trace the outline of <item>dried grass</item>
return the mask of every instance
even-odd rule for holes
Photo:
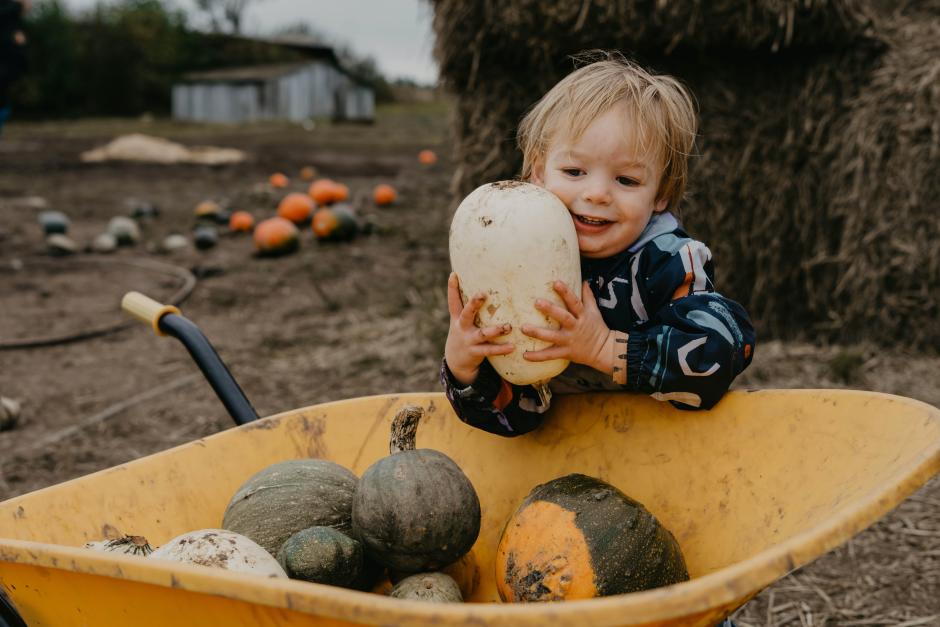
[[[940,190],[940,50],[940,1],[905,3],[803,0],[702,2],[535,2],[531,0],[473,3],[435,0],[436,54],[445,86],[454,94],[457,169],[451,187],[458,198],[485,181],[513,177],[522,163],[513,138],[524,110],[572,67],[569,55],[588,48],[619,49],[654,69],[674,74],[688,83],[699,100],[702,120],[698,157],[692,160],[690,196],[682,212],[686,226],[715,251],[720,289],[746,304],[762,336],[852,342],[870,338],[883,345],[902,341],[934,352],[940,349],[940,296],[936,290],[940,277],[940,224],[936,217]]]

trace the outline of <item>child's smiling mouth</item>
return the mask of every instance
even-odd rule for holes
[[[576,223],[580,223],[589,226],[599,227],[600,226],[604,226],[611,223],[611,221],[606,219],[589,217],[589,216],[580,215],[572,212],[572,215]]]

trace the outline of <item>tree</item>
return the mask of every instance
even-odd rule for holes
[[[195,0],[196,8],[207,16],[211,29],[215,32],[222,32],[227,25],[231,33],[241,33],[243,16],[248,6],[260,0]]]

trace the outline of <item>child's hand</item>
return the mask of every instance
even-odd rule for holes
[[[588,283],[583,281],[580,300],[563,281],[557,281],[552,285],[565,304],[567,309],[542,299],[535,300],[535,308],[560,323],[559,329],[522,325],[521,332],[528,336],[549,342],[553,345],[539,351],[529,351],[524,354],[524,359],[537,362],[555,359],[567,359],[573,362],[583,364],[608,374],[613,373],[613,334],[604,322]]]
[[[448,282],[448,307],[450,315],[450,325],[445,347],[445,358],[449,369],[455,379],[465,385],[470,385],[476,380],[480,365],[485,357],[495,355],[506,355],[515,349],[513,344],[495,344],[490,341],[511,332],[509,323],[479,328],[475,326],[474,321],[486,298],[485,294],[476,294],[464,307],[460,295],[456,273],[451,272]]]

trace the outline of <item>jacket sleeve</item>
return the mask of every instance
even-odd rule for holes
[[[756,337],[749,316],[741,305],[715,292],[710,250],[700,242],[687,239],[663,250],[656,247],[654,242],[642,251],[636,289],[648,318],[630,330],[625,355],[627,389],[648,393],[656,399],[671,401],[676,407],[708,409],[715,405],[729,388],[734,378],[744,370],[752,359]]]
[[[447,365],[443,359],[440,376],[445,393],[459,419],[474,427],[502,436],[513,437],[532,431],[541,424],[545,412],[549,408],[550,396],[543,401],[532,386],[517,386],[504,381],[487,360],[483,361],[476,381],[470,386],[464,386],[454,378]]]

